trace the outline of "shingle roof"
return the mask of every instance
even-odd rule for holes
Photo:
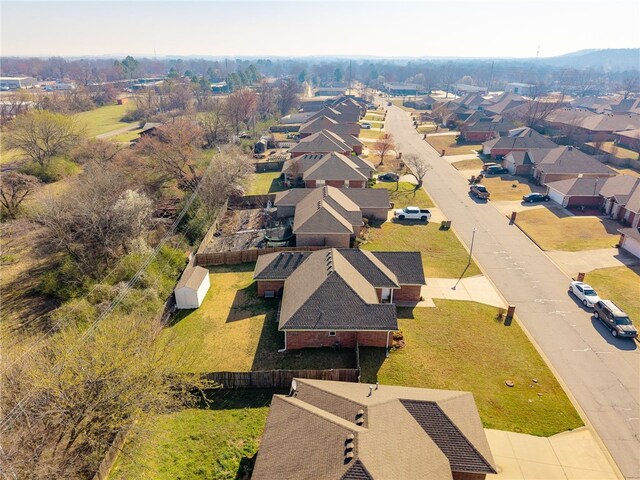
[[[600,174],[604,176],[617,174],[616,172],[597,160],[593,157],[581,151],[574,147],[564,146],[560,146],[547,151],[541,158],[534,156],[535,168],[545,173]]]
[[[637,228],[621,228],[623,229],[618,229],[618,232],[628,237],[632,238],[638,241],[640,241],[640,230]]]
[[[420,252],[374,252],[358,249],[346,249],[336,249],[370,284],[377,288],[397,288],[403,285],[424,285],[425,281]],[[254,272],[254,280],[285,280],[308,258],[311,252],[281,252],[259,256]]]
[[[296,205],[294,218],[293,233],[316,233],[320,234],[343,233],[354,233],[354,226],[362,226],[362,214],[360,208],[337,188],[327,187],[321,187],[314,190]]]
[[[370,177],[361,172],[356,164],[347,157],[343,155],[333,154],[327,154],[320,160],[314,163],[303,172],[303,180],[332,180],[345,181],[349,180],[360,181],[365,181]]]
[[[303,139],[288,151],[292,153],[312,153],[347,152],[351,151],[351,147],[347,144],[338,136],[332,132],[325,130],[323,130]]]
[[[302,379],[297,379],[294,396],[274,396],[252,478],[259,480],[275,478],[284,480],[306,478],[326,480],[353,479],[383,479],[398,478],[410,480],[450,480],[454,473],[495,473],[492,455],[472,395],[466,392],[462,392],[381,385],[369,394],[369,386],[355,383]],[[361,426],[356,424],[356,417],[365,420]]]
[[[294,173],[302,175],[303,179],[330,180],[363,180],[357,172],[369,179],[376,168],[369,162],[357,156],[348,156],[335,152],[322,154],[318,153],[310,153],[285,161],[281,172],[292,174]],[[319,177],[317,172],[314,177],[308,177],[309,172],[325,164],[326,165],[323,175]],[[344,177],[338,176],[337,171],[333,172],[333,164],[338,169],[343,169],[348,168]]]
[[[548,187],[557,191],[567,196],[598,196],[598,195],[606,180],[606,177],[585,177],[581,178],[575,178],[545,183]]]
[[[360,188],[352,189],[339,189],[341,193],[361,208],[389,208],[389,191],[386,189]],[[325,186],[314,189],[298,188],[284,191],[276,193],[276,197],[274,203],[275,207],[288,207],[295,206],[314,191],[323,188],[328,190],[330,196],[332,191],[337,187]]]
[[[421,252],[390,252],[374,251],[373,254],[396,275],[400,284],[405,285],[426,285],[422,263]]]
[[[630,195],[634,190],[640,186],[640,178],[635,177],[628,175],[618,175],[607,179],[600,191],[600,195],[606,198],[613,197],[617,195]]]
[[[360,127],[358,123],[347,123],[339,122],[334,119],[324,116],[320,116],[309,121],[301,126],[298,133],[303,134],[307,133],[311,134],[316,133],[322,130],[327,130],[339,134],[358,135],[360,132]]]
[[[279,321],[279,329],[287,330],[397,330],[396,308],[391,304],[380,304],[374,287],[335,249],[315,251],[293,272],[285,282]]]
[[[418,423],[433,440],[448,458],[453,472],[470,472],[497,473],[494,468],[478,451],[443,411],[436,402],[400,399],[400,401]]]
[[[520,130],[512,132],[512,134],[494,139],[484,143],[483,145],[488,146],[492,149],[520,149],[543,148],[553,148],[558,146],[554,142],[530,128],[524,128]]]

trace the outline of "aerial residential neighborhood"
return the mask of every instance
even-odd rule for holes
[[[472,480],[640,479],[640,47],[638,2],[612,0],[617,22],[603,22],[603,5],[562,0],[552,3],[314,2],[129,2],[87,0],[80,2],[3,2],[0,90],[0,477],[9,479]],[[550,18],[562,18],[563,28],[551,28]]]

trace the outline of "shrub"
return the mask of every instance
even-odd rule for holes
[[[98,314],[97,308],[85,299],[75,299],[69,301],[54,311],[51,315],[52,322],[59,331],[67,328],[80,328],[82,329],[86,327],[97,318]]]
[[[36,290],[40,293],[57,299],[61,301],[65,301],[83,294],[86,290],[85,280],[77,265],[70,257],[66,257],[59,263],[50,270],[43,274]]]
[[[45,183],[53,183],[67,177],[78,174],[81,168],[75,163],[68,159],[60,157],[56,157],[43,167],[38,163],[34,161],[26,163],[20,168],[20,172],[23,173],[34,176]]]

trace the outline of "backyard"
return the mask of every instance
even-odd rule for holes
[[[280,180],[281,172],[263,172],[254,174],[252,181],[247,191],[247,195],[258,195],[278,192],[286,189]]]
[[[496,319],[496,308],[476,303],[435,299],[436,308],[399,309],[399,323],[407,347],[393,351],[386,360],[384,349],[372,348],[361,348],[360,354],[363,382],[441,389],[472,391],[485,427],[544,436],[580,427],[583,423],[555,378],[517,323],[513,322],[508,327]],[[505,385],[506,379],[515,382],[512,388]]]
[[[246,478],[250,474],[268,413],[272,395],[281,392],[264,389],[260,390],[221,390],[208,394],[209,407],[184,409],[177,412],[143,418],[134,428],[109,476],[110,480],[127,479],[181,479],[194,478],[227,479]]]
[[[611,299],[623,309],[630,317],[636,326],[640,325],[640,303],[638,300],[640,297],[640,266],[632,266],[630,267],[623,266],[593,270],[586,275],[585,281],[595,288],[601,298],[606,299]]]
[[[464,272],[466,277],[480,274],[480,270],[474,262],[465,270],[468,260],[468,253],[451,230],[440,230],[439,225],[414,222],[410,223],[388,222],[369,228],[367,242],[363,244],[361,248],[374,251],[420,251],[422,255],[423,268],[426,277],[457,278]]]
[[[445,149],[445,155],[448,156],[454,155],[473,154],[476,150],[480,150],[483,146],[479,144],[465,143],[458,144],[456,141],[456,137],[455,133],[450,135],[427,135],[427,141],[439,154]]]
[[[570,216],[560,210],[543,208],[539,208],[517,213],[516,224],[544,250],[577,251],[612,247],[618,243],[620,235],[616,232],[621,226],[612,220],[603,218]]]
[[[427,208],[434,207],[434,204],[426,192],[422,189],[415,190],[415,185],[408,182],[398,182],[398,189],[396,192],[396,182],[379,182],[375,184],[374,188],[384,188],[390,191],[390,201],[394,203],[394,208],[403,208],[407,206],[417,206],[423,208]]]
[[[356,362],[352,351],[336,351],[332,349],[310,349],[282,354],[276,351],[284,346],[284,335],[277,330],[276,312],[277,300],[266,300],[258,297],[256,287],[252,279],[254,263],[247,263],[234,266],[210,267],[211,287],[201,307],[196,310],[183,310],[176,314],[171,325],[163,333],[163,338],[168,344],[171,353],[182,371],[192,372],[247,371],[253,370],[353,368]]]

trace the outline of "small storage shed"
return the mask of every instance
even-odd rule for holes
[[[189,266],[184,271],[174,291],[177,309],[194,309],[199,307],[202,303],[210,286],[209,271],[203,267],[197,266],[193,267]]]

